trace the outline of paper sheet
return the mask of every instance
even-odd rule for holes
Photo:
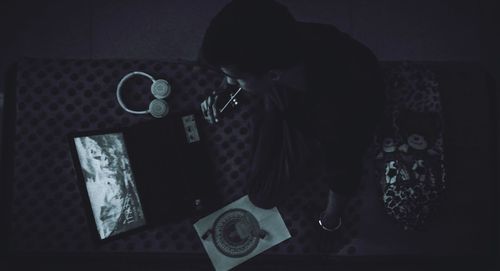
[[[274,246],[291,237],[291,236],[277,208],[267,209],[262,209],[255,206],[251,203],[247,195],[205,217],[199,220],[193,225],[214,267],[218,271],[228,270],[256,256],[266,250]],[[227,211],[236,208],[243,209],[251,213],[257,220],[261,229],[268,233],[263,239],[260,239],[254,250],[247,255],[240,257],[229,257],[220,252],[214,243],[214,236],[209,236],[205,241],[200,237],[209,230],[213,228],[215,220],[221,215]]]

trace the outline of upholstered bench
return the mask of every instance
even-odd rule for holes
[[[197,112],[201,102],[221,82],[221,74],[189,62],[180,63],[136,60],[72,60],[24,59],[17,64],[15,83],[8,90],[6,101],[4,149],[5,147],[5,174],[10,194],[9,217],[9,250],[18,253],[109,253],[134,252],[197,255],[204,258],[204,251],[189,219],[156,227],[103,244],[95,244],[90,237],[90,231],[66,137],[69,132],[124,127],[150,120],[151,116],[138,116],[127,113],[117,104],[115,94],[117,83],[127,73],[138,70],[169,81],[172,85],[172,94],[168,101],[173,112]],[[373,147],[367,156],[361,186],[357,195],[349,202],[342,229],[331,255],[423,255],[428,248],[431,255],[451,255],[476,251],[486,245],[492,229],[488,223],[476,224],[471,221],[479,217],[473,214],[475,194],[465,201],[458,196],[465,186],[456,184],[470,181],[460,179],[460,161],[452,157],[446,165],[450,192],[444,198],[446,208],[437,210],[437,218],[431,219],[425,232],[406,231],[384,212],[373,161],[376,154]],[[240,107],[214,127],[202,122],[199,129],[207,144],[209,155],[215,167],[216,188],[223,196],[223,202],[229,203],[244,195],[244,184],[251,153],[253,118],[252,113],[256,105],[251,103]],[[262,257],[273,255],[321,255],[313,238],[315,221],[310,218],[311,206],[321,208],[326,200],[328,186],[320,180],[312,180],[279,208],[292,238],[265,252]],[[455,113],[460,109],[456,100],[470,87],[479,87],[478,93],[486,97],[489,89],[488,80],[478,69],[465,65],[450,70],[438,63],[418,63],[418,69],[430,70],[437,74],[440,90],[444,89],[444,153],[451,156],[458,154],[465,136],[453,136],[461,129],[457,123],[465,119]],[[151,98],[148,93],[149,81],[138,79],[129,85],[128,100],[132,108],[146,107]],[[492,175],[485,169],[471,186],[485,193],[482,202],[491,203],[493,196],[487,193]],[[382,65],[389,88],[395,88],[393,73],[404,72],[400,62],[386,62]],[[476,149],[469,149],[466,157],[490,163],[493,159],[487,149],[480,146]],[[494,141],[486,127],[480,134],[486,147]],[[470,210],[461,214],[451,214],[454,204]],[[467,247],[458,246],[457,237],[462,237]],[[477,237],[468,237],[471,232],[484,229]],[[477,149],[479,157],[471,157]],[[488,206],[483,215],[490,215]],[[483,109],[486,115],[491,108]]]

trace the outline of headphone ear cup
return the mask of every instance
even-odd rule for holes
[[[162,79],[158,79],[153,82],[151,86],[151,91],[154,97],[158,99],[163,99],[169,96],[171,91],[170,85],[167,81]]]
[[[154,99],[154,100],[150,102],[148,111],[153,117],[157,118],[161,118],[166,116],[169,112],[169,107],[166,101],[161,99]]]

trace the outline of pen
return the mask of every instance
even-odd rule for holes
[[[229,99],[219,112],[220,113],[222,113],[225,109],[238,94],[242,89],[241,86],[236,92],[234,95],[231,95],[230,99]]]

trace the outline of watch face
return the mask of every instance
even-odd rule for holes
[[[242,209],[230,209],[219,216],[215,221],[213,229],[214,231],[213,238],[215,246],[221,253],[229,257],[242,257],[248,255],[256,248],[259,241],[259,233],[260,229],[257,219],[249,212]]]

